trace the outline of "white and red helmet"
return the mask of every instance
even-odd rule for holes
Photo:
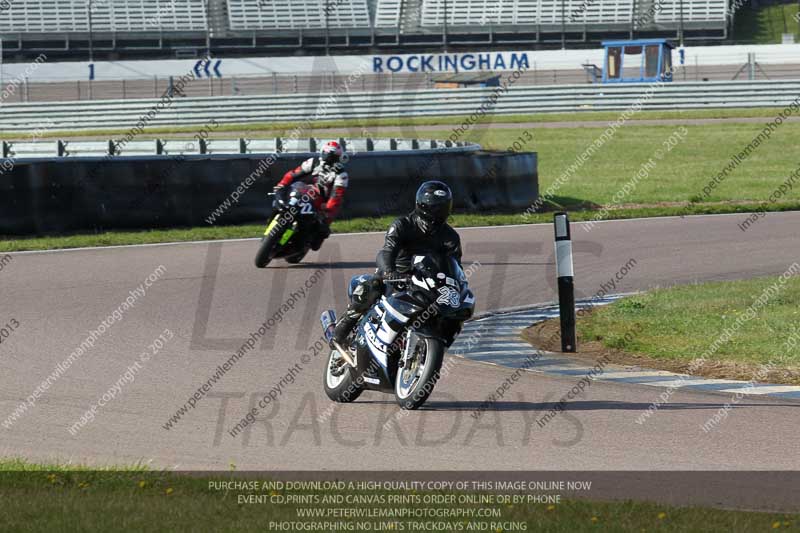
[[[340,162],[344,155],[344,150],[339,142],[335,141],[329,141],[323,145],[320,151],[321,160],[329,165],[334,165]]]

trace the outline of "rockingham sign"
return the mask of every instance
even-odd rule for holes
[[[448,72],[455,73],[464,72],[509,70],[526,69],[530,68],[528,52],[489,52],[485,53],[441,54],[417,55],[372,56],[372,73],[385,73]]]
[[[479,49],[456,53],[381,55],[281,56],[234,58],[225,58],[224,77],[260,77],[276,75],[315,74],[362,75],[366,73],[384,74],[403,73],[450,73],[495,71],[579,69],[581,64],[603,65],[604,49],[598,47],[594,49],[486,51]],[[749,54],[754,53],[760,64],[795,65],[800,54],[800,44],[788,45],[685,46],[687,64],[700,66],[739,65],[746,63]],[[192,71],[198,63],[196,59],[97,61],[93,63],[94,81],[145,79],[166,79],[178,72]],[[23,82],[59,82],[87,80],[90,71],[88,62],[42,61],[33,68],[27,63],[2,63],[3,79],[18,79],[21,86]]]

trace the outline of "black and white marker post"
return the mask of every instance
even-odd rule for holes
[[[576,320],[573,269],[572,246],[569,222],[567,213],[560,212],[554,214],[555,240],[555,250],[558,286],[562,352],[576,352]]]

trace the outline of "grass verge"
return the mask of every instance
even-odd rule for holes
[[[493,128],[491,123],[479,124],[466,138],[491,149],[502,149],[522,143],[521,149],[537,151],[539,159],[539,190],[544,193],[553,183],[562,183],[550,208],[570,210],[575,221],[593,219],[595,215],[591,210],[607,204],[615,205],[610,218],[625,218],[696,214],[752,212],[763,207],[770,211],[798,210],[800,203],[794,184],[785,185],[798,171],[795,141],[800,135],[800,122],[786,122],[768,141],[761,144],[731,172],[726,169],[732,156],[739,153],[764,128],[762,123],[730,123],[687,125],[685,141],[666,151],[665,142],[676,130],[675,126],[636,124],[636,119],[666,117],[700,118],[712,116],[770,116],[774,110],[718,110],[639,113],[584,164],[578,166],[575,158],[603,134],[603,128],[579,126],[544,130],[535,127]],[[263,229],[257,225],[126,232],[109,232],[93,235],[56,236],[26,239],[7,238],[0,245],[0,251],[11,251],[251,237],[258,237]],[[545,213],[526,218],[519,214],[458,215],[453,218],[455,226],[512,224],[551,221],[551,214]],[[334,232],[379,231],[386,229],[390,218],[369,219],[363,218],[336,222]],[[460,117],[422,119],[422,123],[441,124],[441,130],[423,132],[426,138],[446,138],[450,133],[446,124],[459,122]],[[616,119],[617,113],[574,113],[558,117],[567,120]],[[404,130],[397,121],[384,121],[391,129],[380,131],[388,135],[413,136],[413,128]],[[538,115],[534,117],[521,115],[502,118],[509,121],[552,120],[554,116]],[[761,205],[780,188],[788,188],[780,202]],[[708,189],[711,178],[718,179],[718,186]],[[347,128],[347,123],[335,123],[336,127]],[[560,182],[559,177],[567,174],[569,178]],[[664,159],[653,159],[660,152]],[[371,123],[358,121],[361,126]]]
[[[19,238],[11,236],[2,237],[0,241],[0,252],[10,252],[127,245],[164,243],[245,238],[256,238],[262,236],[266,222],[259,224],[134,231],[110,231],[92,234],[61,235]],[[716,203],[660,206],[642,206],[617,209],[610,212],[610,219],[625,219],[645,217],[693,215],[703,214],[750,213],[760,208],[759,204],[746,202],[742,203]],[[526,217],[521,213],[511,214],[456,214],[451,217],[451,224],[455,227],[494,226],[534,223],[552,223],[552,213],[537,213]],[[385,231],[395,216],[364,218],[335,221],[332,226],[333,233],[347,233],[377,231]],[[593,220],[597,213],[590,210],[570,210],[570,217],[573,222]],[[769,207],[773,211],[800,210],[800,202],[775,203]],[[569,209],[572,205],[566,200],[562,207]]]
[[[714,378],[800,385],[800,277],[796,273],[781,284],[777,276],[736,281],[712,282],[658,289],[622,299],[607,306],[598,307],[577,321],[579,356],[595,360],[605,355],[614,363],[639,366]],[[552,320],[526,329],[524,336],[534,345],[545,349],[560,350],[556,345],[544,346],[546,340],[560,329],[557,322]],[[635,335],[625,334],[637,330]]]
[[[332,509],[336,508],[403,509],[412,505],[374,503],[365,505],[317,503],[311,504],[244,503],[239,495],[285,496],[299,492],[280,490],[226,490],[210,485],[209,480],[231,480],[231,476],[224,473],[192,476],[150,471],[136,468],[125,471],[108,470],[100,471],[78,466],[47,466],[13,460],[0,462],[0,496],[3,502],[0,525],[4,531],[226,531],[277,531],[270,523],[289,521],[309,524],[323,520],[298,517],[298,508]],[[339,531],[415,531],[414,524],[422,521],[439,524],[440,528],[425,531],[488,531],[500,533],[512,530],[542,531],[557,532],[610,531],[733,531],[763,531],[775,529],[794,529],[800,521],[800,515],[769,512],[748,512],[695,507],[681,508],[651,503],[562,500],[559,504],[436,504],[413,505],[415,509],[497,509],[502,518],[451,519],[334,518],[326,521],[349,524],[352,529],[335,529]],[[368,497],[395,494],[387,491],[335,490],[301,492],[305,496],[340,494]],[[288,531],[333,531],[328,527],[293,528]],[[235,479],[264,482],[265,475]],[[451,492],[419,492],[420,496],[455,494]],[[372,523],[371,529],[356,529],[356,522]],[[510,523],[520,524],[517,529],[507,528]],[[445,522],[453,527],[440,529]]]

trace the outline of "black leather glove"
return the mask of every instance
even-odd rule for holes
[[[275,203],[279,202],[285,202],[287,198],[287,188],[281,185],[276,185],[273,189],[274,201]]]
[[[396,271],[391,271],[389,272],[382,272],[380,275],[381,279],[385,281],[389,281],[405,279],[406,277],[405,275],[400,273]]]

